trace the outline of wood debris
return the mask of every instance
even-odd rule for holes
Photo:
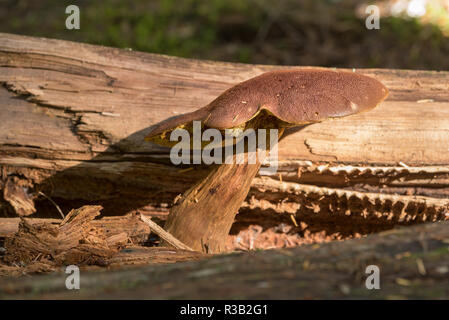
[[[3,191],[3,199],[10,204],[16,213],[20,216],[27,216],[32,214],[36,212],[33,199],[31,195],[27,191],[27,182],[22,180],[15,176],[9,176],[6,181]]]
[[[22,218],[20,223],[18,232],[12,237],[6,238],[5,245],[6,253],[3,260],[10,265],[27,265],[39,263],[47,265],[45,268],[74,264],[79,265],[103,265],[107,263],[107,259],[112,257],[118,250],[129,242],[129,237],[125,232],[112,235],[105,234],[102,229],[95,227],[92,222],[95,217],[99,215],[102,208],[101,206],[84,206],[80,208],[72,210],[60,224],[44,223],[31,224],[26,218]]]

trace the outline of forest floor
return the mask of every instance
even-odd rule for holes
[[[403,227],[371,235],[363,239],[357,239],[320,244],[315,244],[286,249],[268,250],[257,250],[244,253],[235,253],[212,256],[197,256],[195,260],[171,264],[121,267],[118,271],[113,265],[107,267],[87,267],[81,269],[81,290],[67,290],[64,284],[67,276],[62,268],[50,275],[0,279],[0,299],[55,299],[115,299],[119,298],[136,299],[340,299],[449,299],[449,222],[439,222],[408,227]],[[129,253],[143,251],[162,250],[174,254],[175,250],[130,247],[123,251]],[[367,285],[375,283],[372,276],[378,276],[380,289],[367,289]]]

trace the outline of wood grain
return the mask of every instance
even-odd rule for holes
[[[151,126],[165,119],[202,107],[229,87],[266,71],[291,67],[252,65],[192,60],[56,40],[5,34],[0,34],[0,153],[0,190],[9,176],[19,176],[31,193],[40,190],[55,199],[62,208],[78,207],[83,204],[94,202],[103,205],[105,214],[123,214],[137,209],[154,208],[170,204],[176,195],[183,192],[208,173],[208,169],[200,166],[183,174],[169,161],[167,148],[143,142],[143,138]],[[367,113],[311,125],[299,131],[291,132],[279,144],[279,155],[282,166],[279,171],[284,180],[290,178],[299,183],[322,184],[329,186],[336,182],[348,189],[371,188],[378,192],[381,187],[387,192],[447,198],[449,187],[449,72],[376,69],[359,69],[354,72],[374,77],[384,83],[390,91],[390,97],[377,108]],[[323,164],[332,166],[387,167],[392,172],[387,176],[372,171],[361,176],[348,173],[319,172],[312,169]],[[398,171],[399,163],[403,163],[415,173]],[[304,175],[293,178],[298,169],[306,171]],[[35,197],[37,208],[46,200]],[[435,172],[428,168],[441,168]]]

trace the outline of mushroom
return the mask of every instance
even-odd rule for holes
[[[300,69],[268,72],[238,84],[223,93],[206,106],[193,112],[166,120],[152,128],[145,140],[168,146],[174,145],[168,136],[177,128],[187,129],[192,135],[193,121],[201,121],[201,129],[214,128],[223,131],[227,129],[279,129],[279,139],[284,128],[320,122],[326,119],[343,117],[369,110],[375,107],[387,97],[389,91],[383,84],[372,78],[351,72],[337,71],[321,68],[306,68]],[[225,242],[237,212],[249,191],[251,182],[261,167],[263,157],[254,163],[248,162],[216,165],[208,175],[184,193],[171,209],[164,229],[185,244],[195,250],[211,253],[223,252]]]

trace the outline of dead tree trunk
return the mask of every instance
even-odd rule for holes
[[[37,209],[37,216],[45,217],[48,211],[60,216],[45,197],[39,196],[39,191],[56,201],[65,213],[84,204],[98,204],[104,207],[103,214],[116,215],[138,210],[164,214],[176,196],[207,175],[209,168],[195,165],[194,170],[182,171],[170,163],[168,149],[144,142],[143,138],[151,126],[167,118],[202,107],[223,91],[239,82],[267,71],[286,67],[251,65],[191,60],[63,41],[4,34],[0,34],[0,193],[4,215],[14,211],[26,215]],[[432,220],[441,219],[449,196],[449,72],[364,69],[354,71],[380,79],[389,89],[391,95],[381,106],[370,112],[342,119],[312,125],[299,132],[290,132],[279,144],[280,167],[276,175],[255,179],[246,206],[256,206],[265,201],[265,206],[279,207],[288,202],[295,203],[323,198],[332,206],[336,200],[343,216],[348,213],[365,214],[357,205],[368,201],[385,219]],[[297,207],[298,212],[319,212],[322,208]],[[310,190],[312,184],[319,188]]]
[[[81,290],[67,290],[63,283],[67,276],[64,272],[52,275],[18,279],[0,278],[0,299],[162,299],[346,299],[449,299],[449,268],[447,263],[449,231],[448,222],[443,222],[409,227],[373,235],[366,239],[352,240],[280,250],[269,250],[243,254],[221,255],[197,262],[168,265],[148,266],[117,271],[99,272],[90,272],[82,270]],[[371,264],[380,268],[380,290],[367,290],[366,280],[372,273],[366,271]]]

